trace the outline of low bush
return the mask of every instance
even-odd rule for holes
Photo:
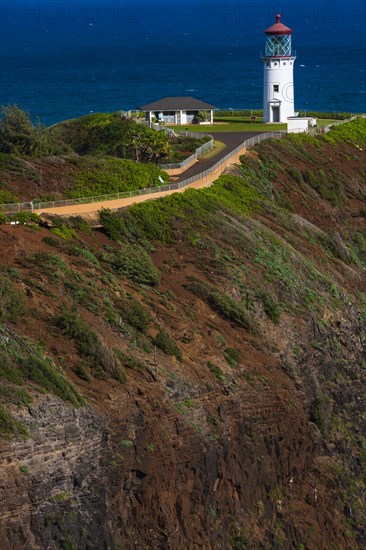
[[[11,383],[19,386],[23,385],[25,381],[23,377],[17,368],[14,368],[14,360],[12,360],[10,354],[5,351],[0,349],[0,378],[7,381]]]
[[[200,280],[191,277],[187,283],[184,286],[209,305],[222,317],[229,320],[238,326],[244,328],[254,334],[257,330],[254,322],[249,317],[247,312],[241,304],[229,296],[222,293],[210,285]]]
[[[234,348],[229,347],[224,350],[224,356],[228,363],[232,368],[237,368],[240,357],[240,352]]]
[[[328,133],[321,136],[320,139],[329,143],[333,145],[337,145],[340,143],[347,142],[351,143],[360,147],[366,147],[366,118],[359,117],[352,121],[332,127]]]
[[[0,322],[6,320],[15,320],[20,318],[24,314],[26,303],[24,294],[20,291],[17,288],[11,280],[5,275],[0,273]]]
[[[11,204],[17,202],[17,197],[10,191],[6,189],[1,189],[0,187],[0,205],[5,204]]]
[[[39,268],[47,273],[52,272],[52,270],[58,269],[66,274],[70,273],[70,269],[60,256],[55,254],[51,254],[43,251],[42,252],[38,252],[28,256],[26,259],[26,262],[35,266]]]
[[[81,257],[85,259],[90,265],[99,266],[100,264],[98,260],[94,254],[89,250],[76,245],[72,245],[69,249],[69,253],[75,256]]]
[[[137,300],[132,296],[127,296],[119,300],[115,304],[115,308],[121,316],[123,320],[127,322],[130,326],[143,333],[146,331],[151,321],[151,317],[149,313],[143,305]]]
[[[5,325],[0,331],[0,403],[28,407],[32,401],[32,395],[20,386],[26,386],[32,393],[52,393],[75,406],[85,405],[85,400],[77,391],[72,384],[55,365],[51,357],[45,355],[42,346],[38,343],[26,338],[14,329]],[[11,433],[21,435],[25,434],[24,427],[6,411],[0,419],[0,433]]]
[[[280,307],[276,300],[269,293],[262,289],[256,292],[257,297],[261,302],[263,306],[264,311],[269,318],[274,324],[278,324],[279,322],[281,311]]]
[[[129,208],[113,213],[107,210],[103,210],[100,215],[100,221],[105,231],[111,239],[118,241],[127,240],[135,242],[157,241],[167,243],[172,242],[176,226],[181,231],[183,227],[189,228],[196,227],[200,222],[207,228],[215,213],[224,210],[236,215],[247,215],[259,209],[260,195],[253,185],[236,176],[226,174],[219,177],[211,187],[198,190],[188,189],[183,193],[176,193],[163,198],[134,205]]]
[[[19,360],[20,370],[24,378],[37,384],[41,387],[59,397],[65,401],[68,401],[74,405],[80,405],[85,403],[85,400],[80,396],[71,383],[63,376],[61,372],[57,370],[51,359],[38,357],[34,355],[28,355],[23,357]]]
[[[70,240],[76,238],[76,233],[75,229],[65,226],[67,225],[63,225],[60,227],[56,227],[51,229],[52,234],[53,233],[64,240]]]
[[[164,164],[178,163],[192,155],[195,151],[205,143],[206,143],[212,139],[208,136],[204,136],[200,138],[194,138],[182,136],[178,136],[170,139],[169,143],[172,149],[172,154],[168,157],[163,160]]]
[[[83,160],[83,169],[76,175],[75,184],[67,193],[68,197],[73,198],[95,196],[117,193],[133,190],[147,188],[161,185],[159,179],[167,180],[167,174],[161,170],[154,164],[143,164],[126,159],[122,159],[111,157],[105,157],[102,159],[89,158]]]
[[[87,234],[91,234],[92,232],[92,228],[90,224],[83,218],[80,216],[71,216],[68,220],[69,224],[75,229]]]
[[[128,244],[123,244],[120,249],[113,249],[108,253],[103,255],[102,259],[107,263],[121,276],[137,283],[152,285],[157,285],[160,279],[160,274],[147,252],[139,245],[132,246]]]
[[[0,404],[0,434],[10,437],[15,437],[20,436],[24,438],[28,437],[28,430],[24,427],[22,423],[12,417],[9,412],[7,412],[5,408]]]
[[[164,329],[160,329],[156,336],[151,342],[164,352],[165,354],[175,356],[179,361],[183,361],[183,355],[181,350],[173,338],[172,339]]]
[[[118,358],[112,349],[108,348],[104,343],[102,343],[97,335],[86,321],[77,314],[75,310],[64,310],[60,315],[54,318],[54,323],[65,335],[74,340],[78,352],[85,361],[85,366],[91,369],[94,375],[98,378],[104,379],[110,376],[120,381],[124,381],[125,377],[122,367]]]
[[[59,245],[59,240],[51,236],[47,236],[43,237],[42,241],[49,246],[56,247]]]
[[[209,369],[214,375],[217,378],[222,381],[225,381],[225,376],[220,368],[221,367],[219,367],[210,361],[207,361],[207,365]]]
[[[25,390],[20,389],[16,387],[6,386],[2,385],[0,388],[0,400],[8,402],[18,406],[25,405],[30,405],[32,402],[32,398],[30,394]]]

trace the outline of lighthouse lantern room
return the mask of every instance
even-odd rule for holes
[[[293,68],[296,56],[292,50],[291,37],[293,31],[281,23],[281,15],[276,14],[276,23],[264,31],[266,35],[265,52],[264,56],[262,57],[264,65],[264,85],[263,120],[267,123],[273,123],[277,122],[286,123],[288,117],[294,116],[294,93]]]

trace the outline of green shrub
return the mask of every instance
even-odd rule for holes
[[[12,417],[9,412],[6,411],[4,407],[0,403],[0,434],[11,437],[16,437],[20,436],[24,438],[28,437],[28,432],[22,423]]]
[[[269,318],[274,324],[278,324],[279,322],[281,311],[280,307],[275,299],[267,292],[263,290],[260,290],[255,293],[262,303],[264,311]]]
[[[192,155],[199,147],[211,140],[211,138],[207,136],[203,136],[202,138],[195,138],[183,136],[178,136],[170,139],[169,144],[172,150],[172,154],[162,160],[164,164],[178,163]]]
[[[99,266],[100,264],[98,260],[94,254],[89,250],[86,248],[80,248],[82,247],[76,245],[72,245],[69,249],[69,253],[75,256],[83,257],[90,265]]]
[[[27,387],[39,393],[49,392],[76,406],[83,405],[86,401],[76,390],[72,384],[54,364],[52,358],[45,356],[42,347],[38,344],[22,336],[18,331],[14,332],[10,327],[2,331],[3,336],[0,342],[0,401],[20,406],[28,406],[32,401],[32,396],[25,390],[14,386],[23,386],[27,381]]]
[[[160,274],[158,270],[154,265],[152,260],[146,251],[139,245],[132,246],[128,244],[124,244],[118,249],[112,249],[110,253],[103,256],[103,260],[110,264],[115,271],[121,276],[137,283],[141,283],[151,285],[157,285],[160,279]]]
[[[125,239],[134,242],[157,241],[167,243],[172,241],[176,225],[181,232],[183,227],[190,228],[197,227],[197,223],[203,223],[206,229],[209,221],[213,219],[214,214],[220,211],[225,210],[238,215],[247,215],[254,211],[259,209],[259,200],[260,196],[256,189],[239,177],[225,174],[219,177],[211,187],[198,190],[188,189],[183,193],[175,193],[163,198],[134,205],[127,209],[122,209],[114,214],[107,210],[103,210],[100,215],[100,221],[105,231],[111,239],[118,241]]]
[[[159,177],[167,181],[167,174],[161,170],[154,164],[143,164],[130,160],[111,157],[105,157],[102,159],[97,159],[93,158],[83,159],[83,168],[76,176],[74,185],[66,194],[71,198],[86,197],[117,193],[162,185],[160,184]]]
[[[120,362],[114,351],[102,343],[96,334],[88,324],[77,314],[75,310],[64,310],[60,315],[54,318],[54,324],[66,335],[74,340],[79,353],[86,361],[84,366],[91,368],[94,375],[98,378],[105,379],[108,375],[122,382],[125,380],[125,375]]]
[[[115,306],[118,312],[121,316],[124,321],[125,321],[131,326],[142,333],[146,331],[151,321],[151,316],[142,304],[132,296],[129,296],[116,302]]]
[[[57,370],[51,359],[38,357],[33,355],[28,355],[23,357],[19,361],[21,372],[25,379],[34,382],[47,391],[51,392],[65,401],[68,401],[74,405],[84,404],[84,400],[74,388],[70,381],[65,378],[60,371]]]
[[[97,336],[88,324],[73,310],[69,311],[66,310],[54,319],[56,327],[60,328],[63,333],[75,340],[78,349],[83,357],[93,357],[97,355],[99,350],[99,341]]]
[[[56,227],[51,229],[51,231],[59,237],[65,240],[70,240],[76,238],[76,234],[75,229],[65,226],[67,225],[63,225],[60,227]]]
[[[207,361],[207,365],[209,369],[214,375],[217,378],[222,381],[225,381],[225,376],[220,368],[221,367],[219,367],[210,361]]]
[[[40,171],[28,159],[23,159],[18,156],[11,154],[6,154],[0,153],[0,170],[2,173],[5,181],[9,180],[8,176],[24,179],[31,181],[39,182],[41,177]],[[11,193],[10,195],[12,199],[8,202],[17,202],[18,199]],[[6,195],[8,190],[3,190],[6,191]]]
[[[174,339],[170,337],[168,333],[164,329],[160,329],[156,336],[151,342],[155,345],[165,353],[169,355],[175,356],[179,361],[182,361],[183,357],[182,351],[176,343]]]
[[[31,255],[27,257],[26,261],[44,270],[48,271],[57,268],[65,273],[69,273],[70,269],[69,268],[60,256],[41,251],[43,252],[38,252]]]
[[[256,326],[250,319],[247,312],[241,304],[230,297],[222,293],[215,288],[208,284],[192,277],[184,286],[209,305],[222,317],[229,320],[238,326],[244,328],[250,332],[255,333],[256,331]]]
[[[68,220],[68,221],[74,229],[76,229],[82,232],[87,234],[91,234],[92,232],[92,228],[88,221],[83,218],[80,216],[71,216]]]
[[[6,320],[15,320],[20,318],[25,313],[25,296],[16,287],[8,277],[0,273],[0,322]]]
[[[234,348],[227,347],[224,351],[224,356],[228,363],[232,368],[237,368],[240,357],[240,352]]]
[[[56,247],[59,245],[59,240],[51,236],[47,236],[43,237],[42,241],[49,246]]]
[[[36,213],[24,211],[14,214],[13,213],[10,217],[11,220],[16,221],[23,225],[28,224],[39,224],[41,223],[41,219]]]
[[[85,128],[102,127],[106,126],[111,123],[115,115],[114,113],[93,113],[78,118],[75,122],[77,122],[81,127]]]
[[[19,385],[24,385],[24,379],[18,370],[15,366],[14,361],[6,351],[0,349],[0,378],[4,379],[14,384]]]
[[[310,420],[316,424],[324,437],[327,431],[326,406],[326,402],[324,394],[319,390],[317,390],[310,409]]]
[[[65,144],[52,135],[47,128],[43,127],[39,122],[36,126],[33,124],[29,113],[21,110],[17,105],[7,105],[1,107],[0,130],[0,152],[2,153],[20,156],[34,157],[58,153],[65,148]]]
[[[5,386],[0,386],[0,400],[20,406],[21,405],[30,405],[32,402],[32,398],[30,394],[26,391],[15,387]],[[0,360],[1,362],[1,357]],[[0,374],[1,376],[1,371]]]
[[[16,196],[10,191],[6,189],[0,189],[0,205],[16,203],[18,200]]]
[[[321,139],[333,145],[338,145],[339,143],[348,142],[358,146],[362,147],[366,146],[366,119],[359,117],[352,121],[332,127],[330,131],[326,134],[321,136],[320,140]]]

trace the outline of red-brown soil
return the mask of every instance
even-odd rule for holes
[[[88,406],[77,411],[53,397],[42,396],[34,389],[35,401],[28,411],[17,412],[32,429],[32,441],[1,441],[0,518],[0,545],[4,548],[76,548],[235,549],[362,549],[364,537],[364,498],[360,470],[363,466],[359,443],[365,423],[364,336],[357,300],[365,288],[364,268],[330,254],[315,236],[336,230],[346,238],[347,231],[365,231],[359,161],[344,158],[355,151],[347,145],[325,160],[348,180],[346,205],[338,208],[311,190],[296,188],[290,178],[272,179],[276,189],[284,191],[293,209],[287,221],[268,205],[246,221],[221,212],[216,229],[208,229],[200,249],[187,234],[183,224],[175,222],[175,239],[172,245],[156,244],[152,257],[162,276],[157,287],[136,284],[115,274],[113,284],[102,278],[111,269],[104,264],[93,266],[68,252],[69,242],[59,239],[57,247],[46,244],[43,237],[55,236],[47,229],[0,226],[0,265],[18,269],[21,276],[14,283],[26,296],[28,308],[24,318],[8,325],[42,343],[57,365],[88,400]],[[111,379],[83,381],[74,371],[80,358],[75,342],[54,329],[52,319],[66,303],[71,308],[72,300],[63,275],[55,279],[24,260],[37,252],[59,255],[70,269],[79,272],[97,309],[78,304],[78,312],[108,346],[135,357],[140,362],[126,369],[126,383]],[[339,287],[341,294],[331,306],[325,280],[315,287],[324,310],[302,308],[277,281],[270,280],[267,268],[256,260],[246,240],[235,241],[236,235],[252,235],[257,231],[268,232],[293,249],[300,279],[306,260]],[[279,324],[272,323],[258,301],[248,311],[259,327],[255,334],[226,319],[185,287],[192,275],[239,301],[256,288],[276,289],[282,306]],[[122,292],[130,293],[149,310],[152,320],[146,334],[126,334],[111,326],[102,313],[105,299],[115,300]],[[156,364],[151,340],[162,326],[184,352],[182,362],[157,349]],[[118,247],[99,229],[90,235],[78,232],[78,240],[98,255],[106,247]],[[56,180],[57,167],[42,160],[43,179],[37,192],[47,193],[61,185]],[[324,397],[324,430],[311,411],[319,387]],[[31,183],[18,180],[13,189],[24,197],[29,196]],[[231,347],[240,355],[236,365],[229,364],[224,354]],[[29,475],[20,474],[21,465],[29,467]],[[245,266],[239,276],[235,270],[241,262]],[[314,237],[304,231],[307,221]],[[229,254],[238,254],[233,267]]]

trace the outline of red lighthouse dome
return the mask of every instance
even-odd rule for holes
[[[289,28],[281,23],[281,15],[277,13],[276,18],[276,23],[264,31],[265,34],[271,36],[275,35],[280,36],[287,35],[291,35],[293,31]]]

